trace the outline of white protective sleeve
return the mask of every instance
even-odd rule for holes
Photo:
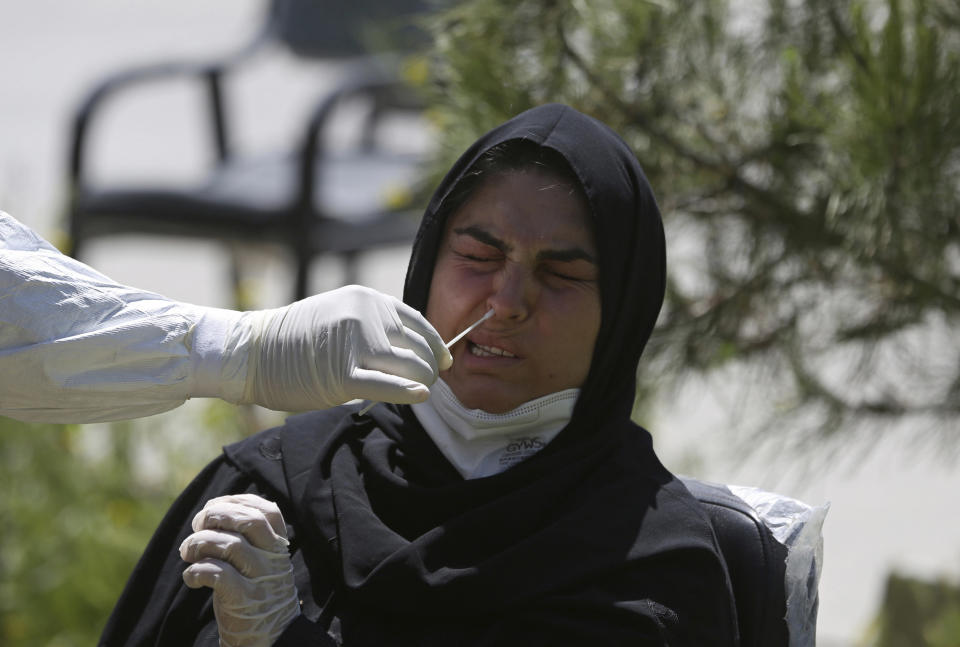
[[[233,402],[241,399],[246,381],[249,335],[227,335],[246,317],[259,315],[200,307],[171,301],[159,295],[120,285],[84,264],[62,254],[33,231],[0,210],[0,414],[25,421],[62,422],[94,422],[146,416],[172,409],[189,397],[218,396]]]

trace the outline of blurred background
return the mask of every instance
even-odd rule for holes
[[[412,146],[423,170],[401,191],[391,175],[377,199],[394,211],[416,210],[431,182],[478,134],[527,107],[551,100],[569,103],[611,125],[633,145],[657,193],[667,226],[671,277],[667,305],[641,368],[638,420],[653,432],[659,454],[671,470],[718,482],[759,486],[819,505],[828,502],[818,645],[960,646],[960,522],[950,504],[960,484],[960,10],[952,0],[700,2],[466,0],[422,23],[435,40],[413,46],[395,33],[370,36],[372,46],[403,49],[388,68],[418,95],[400,102],[420,116],[391,125],[385,137]],[[209,70],[171,75],[112,93],[87,124],[82,175],[70,161],[78,115],[99,83],[123,70],[161,63],[231,60],[263,28],[268,4],[261,0],[155,1],[87,0],[72,2],[0,2],[0,207],[69,252],[80,240],[68,215],[102,196],[102,187],[144,187],[210,198],[203,178],[225,158],[209,128]],[[221,446],[281,420],[283,415],[199,400],[150,419],[110,425],[28,425],[0,417],[0,645],[93,645],[133,565],[171,500]],[[187,237],[168,230],[84,238],[81,258],[112,278],[177,299],[220,307],[281,305],[293,299],[297,267],[289,242]],[[230,158],[269,159],[276,149],[297,150],[323,96],[357,75],[356,57],[320,63],[279,45],[258,50],[225,69],[220,80]],[[354,281],[400,296],[407,257],[406,227],[367,218],[361,254],[352,242],[310,260],[307,281],[311,293]],[[275,204],[255,167],[231,180],[259,200],[253,217]],[[365,125],[349,105],[323,148],[350,158],[338,134]]]

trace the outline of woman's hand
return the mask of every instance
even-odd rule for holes
[[[242,494],[211,499],[192,520],[193,533],[180,546],[181,558],[193,564],[183,572],[183,580],[189,588],[210,587],[213,591],[213,603],[222,647],[266,647],[273,644],[300,612],[283,516],[275,503],[251,494]]]

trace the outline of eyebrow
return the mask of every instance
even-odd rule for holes
[[[567,249],[555,249],[541,250],[537,255],[537,260],[543,260],[563,262],[571,262],[582,260],[597,266],[596,258],[578,245]],[[461,228],[455,228],[454,232],[459,235],[469,236],[482,243],[490,246],[504,253],[512,251],[513,247],[478,226],[468,226]]]

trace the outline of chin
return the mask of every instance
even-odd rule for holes
[[[451,389],[463,406],[469,409],[478,409],[493,414],[501,414],[509,412],[524,403],[529,399],[518,400],[515,392],[508,394],[503,393],[500,389],[464,389],[450,384]]]
[[[461,399],[461,403],[469,409],[478,409],[491,414],[501,414],[508,413],[526,401],[506,401],[499,399],[483,398],[471,399],[465,400]]]
[[[506,405],[502,404],[498,405],[488,405],[486,406],[482,405],[469,408],[478,409],[490,414],[505,414],[520,406],[523,402],[518,402]]]

